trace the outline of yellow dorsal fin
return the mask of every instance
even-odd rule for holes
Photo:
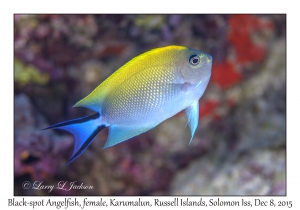
[[[101,110],[102,101],[111,90],[120,85],[124,81],[140,71],[146,67],[153,65],[153,61],[157,65],[163,64],[167,60],[172,58],[172,53],[168,53],[171,51],[183,50],[187,49],[186,47],[173,45],[173,46],[162,47],[153,49],[137,56],[125,64],[116,71],[97,87],[87,96],[75,104],[73,107],[85,107],[98,112]]]

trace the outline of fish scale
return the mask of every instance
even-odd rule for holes
[[[177,82],[175,77],[166,77],[166,72],[161,71],[161,69],[166,67],[156,67],[156,69],[149,72],[145,71],[140,74],[138,74],[123,82],[124,83],[117,88],[108,98],[104,100],[102,107],[103,118],[107,123],[112,124],[117,124],[119,125],[131,123],[134,124],[140,124],[140,118],[148,119],[151,115],[162,108],[164,103],[169,103],[173,100],[176,95],[176,89],[173,87],[179,88],[175,86],[168,85]],[[158,77],[156,72],[162,72]],[[146,81],[147,82],[141,83],[137,81]],[[151,80],[148,78],[154,78]]]

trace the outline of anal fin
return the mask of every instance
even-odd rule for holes
[[[114,125],[109,127],[109,133],[108,138],[105,145],[104,145],[103,149],[113,146],[129,139],[142,133],[146,132],[151,129],[155,127],[156,126],[146,126],[142,127],[134,126],[114,126]]]

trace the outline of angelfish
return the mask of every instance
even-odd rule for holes
[[[203,94],[208,84],[211,75],[212,59],[210,55],[197,50],[188,48],[183,46],[168,46],[154,49],[153,49],[135,57],[117,70],[97,87],[87,96],[75,104],[74,107],[86,107],[96,112],[95,114],[81,118],[63,122],[50,126],[44,129],[62,129],[74,134],[74,149],[71,157],[66,165],[81,155],[90,144],[96,135],[103,129],[108,127],[109,131],[108,138],[103,149],[113,146],[149,130],[166,120],[184,109],[187,117],[187,123],[191,132],[191,142],[198,124],[199,110],[199,99]]]

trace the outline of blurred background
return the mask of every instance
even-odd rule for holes
[[[14,195],[286,195],[286,15],[137,15],[14,15]],[[180,113],[164,122],[152,130],[111,148],[102,150],[107,137],[107,129],[103,130],[81,156],[65,168],[61,168],[70,158],[73,148],[73,136],[66,131],[54,130],[40,131],[40,129],[52,124],[92,114],[87,108],[71,108],[75,103],[84,97],[116,70],[132,58],[150,49],[168,45],[181,45],[200,50],[212,55],[214,60],[211,79],[207,89],[200,101],[200,121],[193,142],[189,146],[190,132],[188,128],[184,128],[186,121],[184,114]],[[50,193],[46,190],[24,190],[21,185],[25,181],[43,181],[43,185],[56,185],[61,180],[92,186],[92,190],[74,190],[66,191],[54,189]]]

